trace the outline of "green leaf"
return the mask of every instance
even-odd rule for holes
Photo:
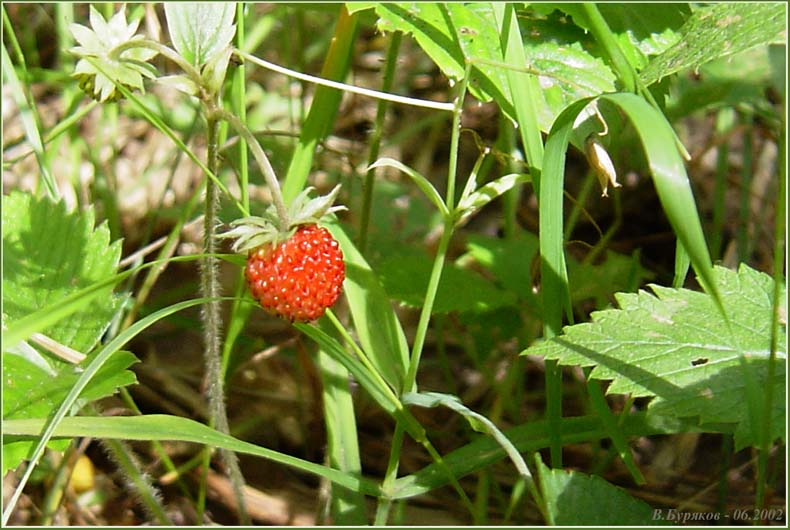
[[[500,284],[507,290],[515,293],[521,298],[527,301],[535,311],[539,311],[540,307],[533,289],[534,280],[530,272],[531,265],[538,251],[538,239],[534,234],[527,232],[519,232],[516,237],[507,239],[496,238],[479,234],[470,234],[467,241],[467,246],[470,256],[492,273]]]
[[[298,144],[294,148],[282,187],[282,193],[286,204],[290,203],[304,188],[311,170],[316,148],[319,142],[324,140],[331,132],[340,104],[343,92],[320,84],[315,90],[309,110],[303,122]],[[355,48],[358,20],[357,15],[350,15],[341,3],[337,12],[333,37],[322,66],[321,75],[325,80],[342,81],[349,73]]]
[[[634,67],[640,69],[647,65],[648,57],[661,53],[680,40],[679,29],[690,15],[691,11],[687,3],[650,4],[644,3],[632,3],[610,4],[602,3],[597,6],[610,29],[615,35],[623,52]],[[538,5],[534,8],[543,10],[553,6],[571,16],[575,24],[588,31],[591,27],[583,10],[579,4],[569,3],[560,3],[543,6]]]
[[[165,2],[165,13],[172,42],[176,50],[193,66],[200,67],[204,65],[216,56],[223,53],[230,45],[235,33],[235,27],[233,23],[235,11],[235,2]]]
[[[493,7],[491,3],[443,4],[424,2],[402,3],[365,3],[351,3],[348,8],[357,11],[374,7],[379,18],[377,25],[381,31],[400,31],[413,35],[418,44],[446,75],[456,82],[464,78],[467,59],[473,64],[468,91],[482,101],[496,101],[504,113],[513,120],[517,119],[500,42],[500,36]],[[538,76],[544,95],[537,102],[538,121],[542,130],[548,131],[556,115],[569,103],[580,98],[614,90],[614,75],[600,59],[591,55],[577,42],[567,42],[558,37],[556,25],[541,25],[541,17],[525,11],[518,11],[518,22],[522,35],[526,60],[523,70]]]
[[[404,173],[411,178],[428,199],[433,203],[442,215],[446,217],[449,213],[447,207],[439,194],[427,178],[422,175],[415,170],[396,160],[389,158],[381,158],[367,168],[367,170],[370,170],[382,167],[392,167]]]
[[[501,446],[515,466],[521,476],[531,478],[531,474],[526,464],[518,451],[508,437],[501,432],[496,425],[486,417],[466,407],[457,396],[433,392],[407,393],[402,396],[402,403],[409,405],[415,405],[421,407],[432,408],[440,406],[446,407],[463,416],[475,431],[488,434]]]
[[[110,235],[106,224],[94,229],[94,217],[92,208],[81,212],[66,212],[65,204],[19,192],[3,196],[3,327],[11,326],[25,317],[58,304],[80,290],[113,277],[117,268],[121,248],[119,242],[109,244]],[[99,291],[92,304],[76,311],[70,317],[40,331],[50,339],[88,356],[80,368],[46,351],[39,352],[26,342],[3,342],[3,419],[49,416],[56,410],[91,358],[90,354],[109,325],[119,303],[119,297],[113,294],[111,284]],[[125,369],[137,360],[130,353],[120,352],[113,357],[108,369],[81,395],[82,403],[112,394],[118,387],[134,383],[136,377]],[[19,442],[3,447],[3,471],[16,467],[31,449],[32,442]],[[54,443],[51,448],[64,449],[64,443]]]
[[[364,351],[368,353],[374,366],[382,376],[396,392],[401,393],[408,364],[409,354],[407,341],[403,330],[384,289],[367,262],[341,227],[335,224],[326,225],[340,245],[346,266],[346,278],[344,282],[344,292],[348,302],[358,339]]]
[[[647,86],[662,78],[687,68],[696,68],[712,60],[737,53],[759,45],[786,42],[786,3],[747,3],[741,2],[713,4],[697,9],[681,29],[681,40],[671,48],[654,58],[640,74],[642,80]]]
[[[643,501],[634,498],[622,489],[611,484],[602,478],[575,471],[567,471],[560,469],[551,469],[542,462],[540,456],[535,456],[540,488],[548,513],[548,524],[563,526],[645,526],[666,524],[663,520],[654,518],[654,509]]]
[[[633,94],[618,93],[601,96],[600,100],[615,104],[627,117],[639,135],[662,207],[678,239],[682,243],[701,282],[706,291],[711,294],[716,302],[721,303],[712,275],[711,260],[693,194],[683,161],[675,143],[676,137],[671,126],[663,115],[645,100]]]
[[[714,272],[728,316],[733,325],[731,334],[710,295],[689,290],[651,286],[654,293],[620,294],[616,296],[619,308],[592,313],[592,322],[566,327],[563,335],[534,345],[522,353],[558,360],[563,365],[595,366],[590,375],[594,379],[612,381],[607,392],[655,397],[648,409],[658,414],[699,418],[702,423],[737,423],[736,443],[739,448],[753,443],[742,367],[739,361],[739,350],[745,353],[762,386],[766,385],[770,339],[772,279],[743,265],[738,273],[716,266]],[[785,412],[786,324],[782,325],[776,373],[774,381],[776,401],[772,414],[772,438],[784,438]],[[781,312],[787,313],[783,288]]]
[[[669,119],[673,122],[696,111],[707,111],[724,107],[737,107],[744,104],[754,106],[769,105],[766,99],[766,86],[773,84],[769,47],[758,46],[737,54],[708,62],[699,68],[698,75],[693,76],[679,76],[672,92],[672,97],[668,100],[666,112]]]
[[[361,468],[357,426],[349,373],[338,361],[320,349],[317,354],[317,364],[321,374],[323,409],[326,427],[327,445],[326,451],[330,466],[352,475],[361,475]],[[365,501],[361,493],[335,486],[331,493],[331,504],[333,523],[337,525],[363,525],[367,523],[365,511]]]
[[[10,94],[19,110],[20,118],[27,140],[34,152],[44,185],[50,197],[54,199],[60,196],[56,181],[51,173],[45,155],[44,148],[37,120],[35,105],[28,102],[25,89],[17,75],[4,43],[2,46],[2,63],[3,85],[8,84]]]
[[[166,415],[145,415],[125,417],[74,417],[64,418],[55,430],[54,435],[60,438],[67,438],[87,436],[103,439],[136,440],[146,441],[155,440],[169,440],[196,443],[260,457],[283,464],[323,477],[349,489],[374,496],[379,492],[378,486],[370,480],[350,475],[331,468],[233,438],[188,418]],[[26,419],[4,422],[4,435],[12,440],[37,436],[47,420],[41,419]]]
[[[3,375],[3,422],[13,419],[47,417],[55,411],[81,374],[81,367],[61,365],[58,369],[47,370],[18,355],[4,351],[2,371]],[[118,350],[104,365],[80,396],[80,401],[77,405],[111,395],[120,387],[136,383],[136,378],[133,372],[125,369],[137,361],[137,357],[128,352]],[[22,441],[3,445],[3,473],[15,467],[25,458],[34,442]],[[52,442],[48,447],[59,450],[64,449],[66,444],[62,442]]]
[[[579,99],[615,90],[615,77],[607,65],[599,58],[592,55],[577,42],[562,44],[549,40],[536,42],[537,37],[528,31],[524,33],[525,54],[529,65],[538,74],[545,102],[538,110],[538,119],[542,131],[549,131],[554,120],[566,106]]]
[[[453,264],[445,264],[433,309],[434,315],[456,311],[467,311],[482,312],[509,305],[513,305],[516,300],[514,293],[501,290],[477,273],[463,269]],[[402,245],[393,250],[385,257],[375,263],[375,267],[384,288],[390,296],[411,307],[422,307],[432,268],[431,258],[420,249],[409,246]]]
[[[458,205],[458,211],[461,212],[461,219],[468,217],[487,204],[511,189],[518,184],[532,181],[528,174],[509,174],[488,183],[466,196],[462,198]]]
[[[94,230],[94,214],[92,209],[68,213],[63,202],[56,203],[19,192],[13,192],[2,199],[3,267],[3,306],[5,327],[34,312],[52,306],[71,294],[113,276],[117,268],[121,250],[120,241],[110,244],[110,233],[105,223]],[[107,286],[91,305],[73,313],[70,318],[41,331],[55,341],[83,353],[91,351],[107,328],[119,304],[119,297],[112,294],[112,286]],[[66,364],[62,360],[49,356],[53,365]]]

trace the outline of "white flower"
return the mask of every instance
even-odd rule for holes
[[[142,40],[143,36],[135,34],[139,21],[127,24],[125,12],[123,8],[107,22],[94,7],[90,6],[90,28],[77,24],[70,24],[70,30],[80,45],[69,51],[82,58],[77,63],[73,76],[79,79],[80,87],[92,97],[100,101],[115,100],[122,96],[116,87],[115,82],[122,84],[128,88],[136,88],[144,91],[143,77],[156,78],[155,68],[146,62],[158,53],[148,48],[138,47],[129,48],[118,54],[113,52],[118,46],[136,40]]]

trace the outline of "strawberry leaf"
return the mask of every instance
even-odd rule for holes
[[[709,61],[738,53],[760,45],[775,43],[784,43],[786,39],[785,21],[787,16],[787,8],[780,3],[723,3],[710,5],[697,9],[680,29],[681,38],[678,43],[650,61],[640,75],[643,82],[649,85],[668,75],[678,72],[686,68],[698,68]]]
[[[55,203],[19,191],[3,197],[3,327],[34,312],[54,305],[72,293],[115,275],[121,250],[120,242],[110,243],[110,235],[106,224],[94,229],[94,215],[92,210],[68,213],[63,202]],[[45,350],[24,342],[12,344],[3,341],[3,419],[48,416],[56,409],[78,377],[80,368]],[[103,296],[96,297],[86,306],[53,326],[38,331],[54,341],[88,356],[81,366],[90,362],[92,352],[107,329],[121,302],[109,286]],[[133,383],[135,379],[132,373],[124,370],[136,360],[132,354],[121,352],[111,359],[101,377],[95,379],[82,395],[82,400],[91,400],[112,394],[116,388]],[[21,442],[4,449],[3,470],[15,467],[27,453],[31,443]]]
[[[194,66],[200,67],[213,60],[218,60],[230,45],[235,33],[235,26],[233,22],[236,7],[234,2],[221,2],[185,3],[167,2],[165,6],[165,13],[172,42],[177,51],[189,62]],[[215,64],[212,69],[219,67],[225,69],[221,66]]]
[[[720,316],[711,297],[707,294],[688,290],[651,286],[654,293],[617,294],[619,308],[592,313],[592,322],[566,327],[562,335],[534,345],[522,353],[558,360],[563,365],[594,366],[590,378],[612,381],[607,392],[655,397],[648,406],[654,413],[684,417],[698,417],[701,423],[736,423],[736,444],[739,448],[755,443],[751,431],[740,352],[745,353],[761,385],[767,385],[768,359],[770,352],[771,303],[773,280],[767,275],[742,266],[738,273],[721,267],[714,268],[724,306],[732,323],[731,332]],[[775,391],[772,414],[772,438],[784,438],[785,413],[786,317],[781,317],[777,370],[773,382]],[[780,314],[786,316],[786,302],[783,288]]]
[[[472,68],[468,87],[471,94],[481,101],[495,101],[507,116],[516,119],[513,100],[503,62],[499,31],[492,4],[483,2],[460,3],[405,2],[391,3],[355,2],[348,5],[351,12],[373,8],[378,16],[377,27],[382,31],[399,31],[412,35],[416,42],[437,65],[447,77],[455,81],[463,80],[467,61],[471,62]],[[614,90],[614,76],[606,64],[576,41],[585,34],[572,24],[546,22],[546,16],[529,9],[518,9],[518,21],[527,61],[526,69],[539,77],[543,93],[537,111],[541,130],[548,131],[554,119],[566,105],[578,99]],[[568,35],[568,27],[576,32]]]
[[[543,463],[538,454],[535,458],[541,493],[545,503],[549,525],[570,526],[593,526],[597,525],[612,526],[646,526],[667,524],[654,510],[650,505],[629,495],[626,491],[598,476],[560,469],[551,469]]]

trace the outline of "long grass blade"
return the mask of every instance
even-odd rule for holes
[[[137,440],[141,441],[164,440],[198,443],[260,457],[298,469],[327,479],[346,488],[371,496],[379,496],[378,485],[369,479],[353,476],[331,468],[246,442],[221,433],[205,425],[190,419],[171,415],[144,415],[136,416],[92,417],[86,416],[68,417],[62,419],[52,433],[55,438],[67,438],[87,436],[103,439]],[[4,422],[5,437],[37,437],[46,423],[46,419],[19,419]]]

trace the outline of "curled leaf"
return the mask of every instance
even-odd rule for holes
[[[383,167],[391,167],[399,170],[410,177],[424,194],[437,208],[441,213],[443,217],[447,217],[449,213],[448,209],[441,197],[437,191],[427,178],[422,175],[415,170],[396,160],[384,157],[378,160],[369,166],[367,170]]]

